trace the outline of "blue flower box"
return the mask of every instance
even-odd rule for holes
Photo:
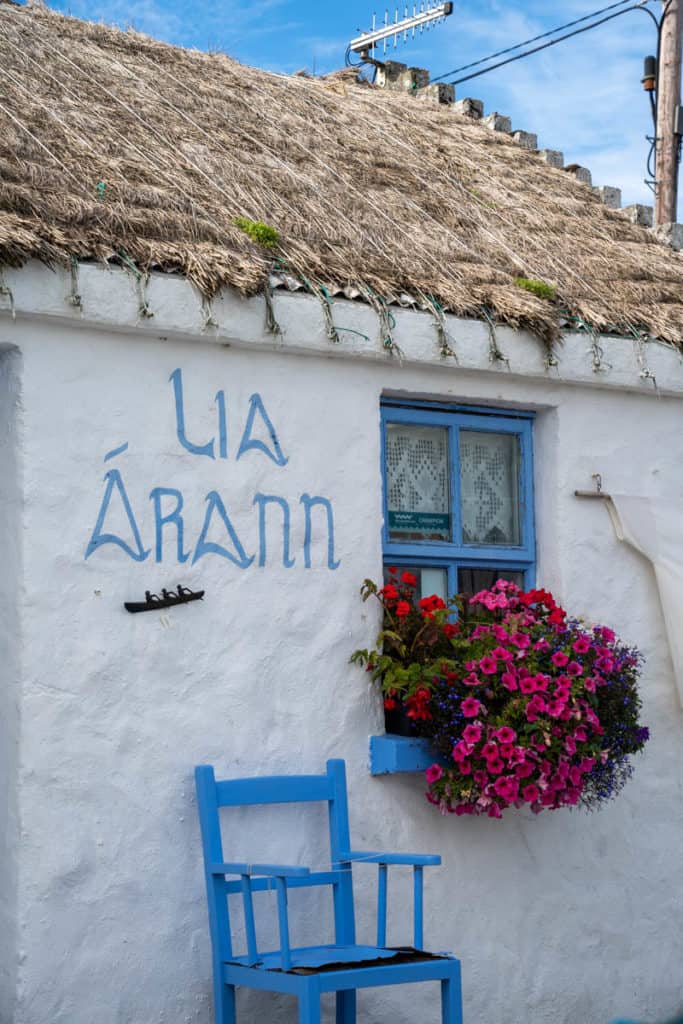
[[[422,772],[439,759],[431,747],[428,739],[417,737],[408,737],[391,734],[370,736],[370,771],[373,776],[388,774]]]

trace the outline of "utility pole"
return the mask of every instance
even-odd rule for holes
[[[656,146],[656,187],[654,220],[656,225],[675,223],[677,219],[678,181],[680,137],[678,133],[681,129],[679,109],[681,104],[681,59],[683,28],[683,0],[664,0],[663,5],[663,16],[658,71]]]

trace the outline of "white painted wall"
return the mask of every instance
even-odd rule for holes
[[[347,759],[354,846],[441,852],[445,865],[427,874],[427,937],[433,949],[453,949],[463,960],[466,1024],[603,1024],[621,1012],[656,1021],[682,1007],[679,852],[683,844],[681,738],[683,715],[678,706],[651,567],[614,538],[605,508],[572,497],[598,470],[611,490],[669,496],[681,494],[683,370],[674,352],[652,345],[645,354],[662,387],[659,398],[628,341],[602,340],[612,368],[595,375],[585,337],[568,338],[559,366],[548,370],[535,340],[500,332],[512,368],[489,363],[487,333],[477,324],[450,322],[463,358],[459,367],[440,361],[428,315],[406,312],[398,316],[404,365],[382,353],[370,311],[347,302],[335,305],[335,318],[371,336],[331,348],[314,300],[286,294],[275,299],[285,338],[264,335],[262,304],[226,297],[212,309],[220,327],[201,336],[201,307],[183,282],[155,277],[148,292],[155,319],[138,325],[136,292],[124,274],[82,269],[83,318],[67,303],[68,279],[32,268],[7,275],[18,317],[0,316],[0,341],[22,351],[23,439],[18,449],[24,482],[20,765],[18,798],[22,828],[17,906],[18,1003],[10,1024],[130,1024],[210,1022],[210,959],[192,775],[194,763],[213,762],[222,776],[321,770],[330,755]],[[372,640],[377,621],[357,595],[363,577],[380,575],[379,399],[382,391],[536,409],[536,484],[540,581],[555,589],[569,609],[607,622],[646,652],[645,716],[654,737],[621,799],[599,814],[511,815],[503,821],[441,818],[424,800],[420,776],[371,778],[367,771],[367,735],[382,730],[379,701],[347,656]],[[323,864],[327,848],[320,808],[237,813],[226,833],[226,855]],[[214,554],[178,566],[173,528],[166,527],[161,563],[156,564],[151,490],[161,485],[182,492],[186,550],[195,550],[210,491],[220,492],[251,563],[245,570]],[[85,556],[104,493],[104,473],[115,468],[121,473],[148,557],[139,563],[110,543]],[[435,987],[367,992],[360,997],[360,1021],[423,1024],[439,1019]],[[170,374],[182,368],[187,435],[194,444],[219,443],[214,396],[222,388],[227,408],[227,459],[191,455],[178,443]],[[235,460],[252,394],[261,395],[288,463],[280,467],[256,449]],[[205,601],[160,614],[127,615],[122,602],[176,583],[206,590]],[[280,510],[269,506],[266,565],[259,566],[257,493],[282,496],[291,508],[293,568],[282,566]],[[331,914],[319,895],[294,894],[295,936],[305,942],[331,937]],[[303,494],[323,496],[333,503],[337,570],[328,570],[325,516],[315,509],[310,570],[303,559]],[[409,875],[395,868],[389,941],[410,938]],[[295,1021],[294,1005],[242,993],[243,1023]],[[375,868],[357,868],[359,936],[370,941],[374,922]]]
[[[16,912],[18,852],[17,785],[20,685],[20,614],[22,585],[21,564],[21,489],[19,473],[20,425],[20,356],[18,350],[0,345],[0,664],[2,668],[0,675],[0,1021],[12,1020],[16,988]]]

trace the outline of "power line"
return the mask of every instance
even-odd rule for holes
[[[633,1],[631,0],[618,0],[618,2],[587,15],[526,40],[515,45],[498,51],[486,57],[459,67],[439,77],[430,81],[437,81],[444,78],[483,64],[533,43],[554,35],[559,32],[572,27]]]
[[[480,71],[454,80],[452,84],[456,85],[484,75],[491,71],[546,49],[570,38],[586,32],[633,10],[641,10],[652,18],[659,31],[659,23],[657,19],[642,1],[625,8],[622,4],[612,5],[602,11],[609,10],[616,6],[623,7],[616,12],[548,42],[489,66]],[[431,79],[432,83],[454,75],[459,71],[492,60],[497,54],[495,54],[462,68],[453,70]],[[535,40],[531,39],[500,52],[511,52]],[[551,35],[562,29],[558,28],[535,38],[539,39]],[[593,17],[600,11],[585,17]],[[582,21],[586,19],[578,19]]]

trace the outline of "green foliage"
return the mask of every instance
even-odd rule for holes
[[[232,221],[235,225],[257,243],[270,248],[277,246],[280,240],[279,232],[271,226],[261,221],[254,221],[245,217],[237,217]]]
[[[556,297],[556,288],[553,286],[539,280],[522,277],[517,277],[514,279],[517,286],[535,295],[539,298],[550,301],[554,301]]]

